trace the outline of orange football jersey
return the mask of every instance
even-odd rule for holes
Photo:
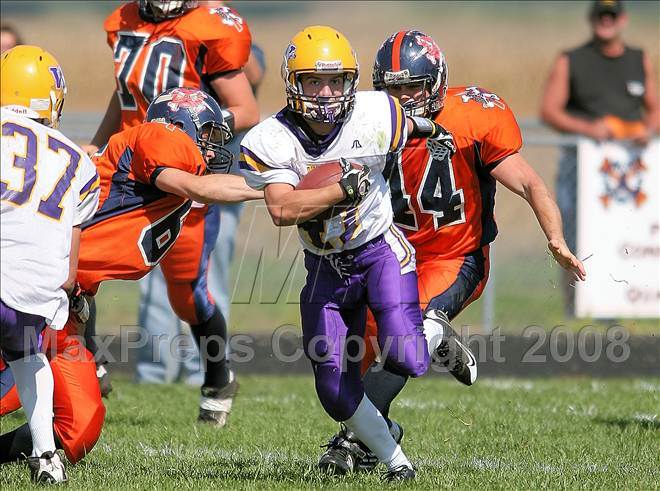
[[[113,50],[117,91],[122,112],[120,131],[143,122],[148,104],[162,91],[175,87],[187,87],[198,88],[210,93],[209,84],[214,78],[242,68],[247,62],[250,52],[251,38],[247,23],[229,7],[198,7],[179,17],[157,23],[150,23],[140,17],[137,1],[120,6],[107,18],[104,25],[108,43]]]
[[[94,158],[101,180],[101,191],[98,210],[92,219],[83,226],[77,278],[85,292],[95,294],[100,282],[111,279],[138,279],[143,276],[160,261],[175,242],[191,204],[189,200],[160,190],[153,184],[158,174],[166,168],[175,168],[200,176],[206,169],[201,153],[190,137],[176,126],[157,122],[145,123],[113,135],[106,146]]]
[[[395,225],[404,231],[407,238],[415,248],[417,258],[449,258],[470,253],[493,241],[498,233],[494,217],[495,180],[489,172],[505,158],[519,151],[522,145],[521,133],[512,111],[498,96],[476,87],[457,87],[448,89],[444,108],[436,118],[437,122],[453,134],[457,152],[450,160],[445,148],[422,139],[409,139],[398,162],[392,162],[389,171]]]

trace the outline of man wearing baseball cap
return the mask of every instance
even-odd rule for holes
[[[649,57],[640,49],[627,46],[622,39],[622,32],[629,21],[622,1],[610,0],[596,0],[591,6],[588,17],[593,36],[585,45],[560,53],[549,75],[542,101],[541,114],[544,121],[559,131],[587,136],[598,141],[617,139],[630,139],[644,146],[653,135],[658,133],[660,114],[657,83]],[[562,148],[556,187],[557,201],[562,214],[566,240],[572,251],[576,248],[576,211],[577,151],[575,146]],[[573,314],[573,289],[565,288],[565,314],[570,318]]]

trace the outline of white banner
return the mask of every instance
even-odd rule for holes
[[[597,143],[583,138],[578,145],[578,179],[577,238],[578,258],[586,260],[587,282],[577,282],[576,315],[580,317],[605,318],[660,318],[660,139],[655,140],[645,148],[618,142]]]

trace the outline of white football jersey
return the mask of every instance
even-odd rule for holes
[[[1,161],[0,244],[1,248],[0,297],[5,304],[18,311],[43,316],[54,329],[62,329],[68,317],[68,298],[61,286],[68,278],[72,228],[91,218],[96,211],[99,197],[99,177],[93,163],[80,148],[59,132],[2,108],[1,113]]]
[[[353,249],[385,233],[392,223],[392,212],[388,185],[382,173],[388,154],[400,152],[407,139],[406,117],[397,100],[382,92],[356,92],[354,108],[348,118],[334,129],[325,139],[331,142],[325,148],[310,143],[302,134],[302,130],[285,117],[286,109],[267,119],[250,130],[242,141],[240,162],[246,182],[255,189],[263,189],[266,185],[274,183],[286,183],[295,187],[308,172],[316,167],[343,157],[351,162],[367,165],[370,169],[370,190],[358,206],[326,220],[311,220],[297,227],[303,247],[312,252],[320,255]]]

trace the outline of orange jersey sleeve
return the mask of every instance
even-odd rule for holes
[[[444,151],[429,152],[429,142],[414,138],[407,143],[400,159],[391,163],[388,170],[395,224],[401,228],[416,250],[419,261],[429,258],[453,258],[470,253],[492,242],[497,234],[494,212],[496,182],[489,172],[506,157],[519,151],[522,145],[521,133],[513,114],[504,101],[494,94],[475,87],[459,87],[448,90],[444,108],[435,120],[453,134],[457,151],[450,159]]]
[[[439,120],[442,121],[446,117],[450,118],[453,124],[461,134],[469,135],[479,145],[480,161],[483,166],[496,165],[508,156],[518,152],[522,146],[522,135],[520,129],[513,113],[507,104],[497,95],[484,89],[476,87],[461,87],[448,90],[447,97],[447,105],[452,108],[450,112],[457,110],[463,115],[461,120],[457,121],[449,115],[441,113]]]
[[[133,155],[133,161],[131,171],[136,181],[153,184],[159,172],[167,168],[176,168],[192,174],[201,175],[205,169],[205,164],[200,151],[187,134],[175,125],[155,122],[141,124],[139,135],[136,140]]]
[[[82,229],[77,279],[86,292],[94,294],[101,282],[110,279],[138,279],[143,276],[161,260],[173,245],[181,230],[182,224],[192,204],[189,200],[160,190],[154,185],[157,174],[168,167],[199,175],[205,171],[205,165],[200,152],[189,136],[178,127],[162,123],[153,122],[142,124],[113,135],[104,150],[94,157],[101,180],[101,192],[99,208],[95,215]]]
[[[236,12],[227,7],[208,8],[200,6],[179,17],[157,23],[146,22],[140,16],[137,2],[131,2],[118,8],[105,20],[104,27],[107,33],[107,40],[113,52],[117,92],[122,113],[121,130],[141,123],[144,119],[148,105],[157,95],[167,89],[175,87],[195,87],[210,93],[210,81],[225,73],[241,69],[246,63],[250,53],[251,37],[247,24]]]
[[[245,66],[250,55],[251,41],[251,34],[245,21],[232,9],[228,7],[216,7],[208,10],[208,15],[218,17],[222,24],[222,29],[217,26],[217,18],[203,24],[209,26],[209,32],[204,37],[203,45],[207,48],[205,63],[205,75],[212,79],[224,73],[239,70]]]

